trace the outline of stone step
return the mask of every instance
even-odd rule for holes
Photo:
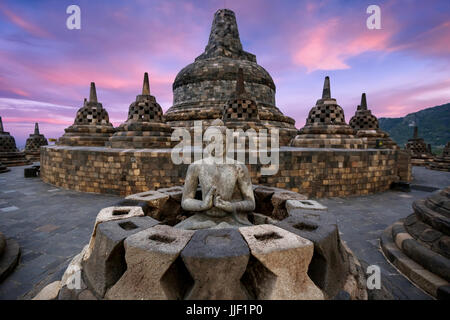
[[[442,293],[448,292],[449,283],[443,279],[433,274],[411,259],[399,249],[394,240],[392,234],[392,226],[389,226],[383,233],[380,239],[381,249],[387,259],[405,276],[412,282],[427,293],[436,298],[442,298]],[[449,296],[443,297],[449,299]]]
[[[450,281],[450,260],[424,246],[413,238],[406,230],[402,221],[400,221],[393,224],[392,229],[392,237],[395,243],[400,250],[411,259],[426,269],[447,281]]]
[[[406,218],[405,217],[404,224],[405,228],[410,235],[416,240],[423,245],[429,249],[437,253],[442,255],[447,258],[450,258],[450,237],[445,235],[439,231],[434,229],[429,225],[418,219],[415,214],[412,214]]]
[[[442,232],[447,235],[450,235],[450,217],[447,217],[427,207],[425,203],[425,200],[421,199],[422,200],[417,200],[413,202],[412,206],[414,211],[420,220],[430,225],[434,228]]]

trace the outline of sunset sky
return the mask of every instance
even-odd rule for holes
[[[450,1],[373,1],[225,0],[82,1],[44,0],[38,1],[0,0],[0,113],[6,130],[15,136],[18,145],[22,147],[37,121],[47,138],[59,138],[63,133],[63,129],[72,124],[77,110],[89,93],[89,82],[95,81],[99,100],[109,113],[112,124],[117,125],[126,120],[129,105],[140,91],[144,72],[149,72],[151,92],[166,111],[172,104],[172,83],[178,71],[202,53],[207,43],[214,12],[225,6],[235,12],[244,49],[256,55],[258,61],[272,76],[277,87],[276,102],[281,112],[296,119],[296,127],[301,128],[310,109],[320,97],[324,76],[330,75],[332,95],[344,109],[347,123],[354,113],[362,92],[367,92],[368,106],[377,117],[398,117],[425,108],[450,102]],[[81,7],[81,30],[67,30],[66,25],[66,7],[75,3]],[[381,30],[368,30],[366,26],[366,7],[374,3],[381,7]]]

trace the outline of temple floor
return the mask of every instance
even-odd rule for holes
[[[61,278],[71,259],[88,243],[96,216],[100,209],[112,205],[122,198],[115,196],[83,193],[61,189],[44,183],[38,178],[24,178],[23,167],[13,167],[10,172],[0,175],[0,183],[3,187],[0,191],[0,231],[8,237],[14,238],[21,246],[22,253],[19,264],[13,273],[0,284],[0,299],[30,299],[46,285]],[[422,167],[413,167],[414,179],[411,192],[390,191],[373,195],[343,198],[330,198],[318,200],[336,214],[342,238],[364,264],[377,265],[381,268],[381,283],[394,299],[431,299],[428,295],[416,287],[398,272],[383,256],[380,250],[379,239],[386,227],[412,213],[411,205],[414,200],[426,197],[433,191],[450,185],[450,172],[433,171]]]

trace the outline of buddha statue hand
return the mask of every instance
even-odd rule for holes
[[[220,195],[219,195],[214,198],[214,207],[216,207],[224,211],[229,213],[233,213],[235,210],[233,203],[221,199]]]
[[[202,210],[208,210],[212,208],[213,206],[216,190],[216,188],[215,187],[211,187],[209,191],[207,192],[205,197],[204,198],[201,206]]]

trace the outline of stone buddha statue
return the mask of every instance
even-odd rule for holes
[[[200,160],[196,161],[189,165],[186,176],[181,205],[184,210],[196,213],[194,215],[178,224],[176,227],[191,230],[209,228],[236,228],[251,225],[247,218],[247,213],[252,212],[255,207],[255,201],[250,176],[247,167],[242,163],[228,157],[225,145],[225,132],[226,128],[221,120],[216,119],[206,131],[211,130],[222,136],[223,148],[215,148],[207,156]],[[200,184],[202,200],[195,199],[198,186]]]

